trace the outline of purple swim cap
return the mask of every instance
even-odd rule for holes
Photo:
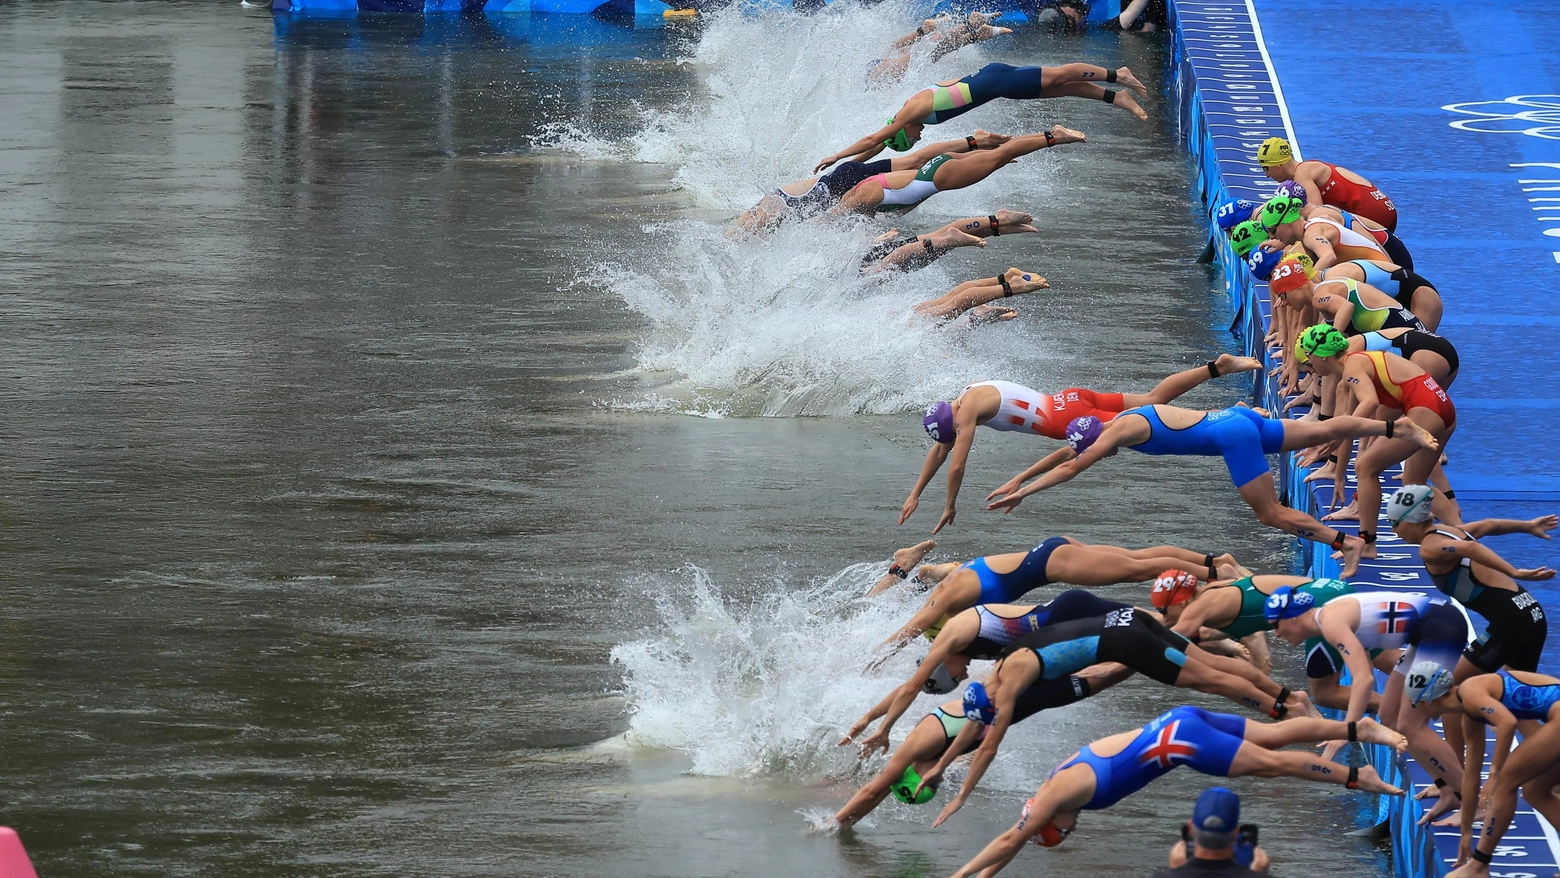
[[[1096,442],[1104,429],[1103,423],[1098,417],[1090,416],[1085,416],[1071,420],[1066,429],[1066,436],[1069,446],[1078,454],[1082,454]]]
[[[1306,192],[1303,186],[1295,180],[1290,180],[1279,185],[1275,194],[1280,195],[1284,195],[1304,201],[1306,198]]]
[[[952,409],[950,404],[946,401],[937,401],[927,406],[923,414],[923,426],[927,434],[936,442],[942,444],[953,444],[955,434]]]

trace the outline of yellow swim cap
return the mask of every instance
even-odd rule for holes
[[[945,613],[935,622],[922,632],[923,636],[929,641],[934,641],[944,625],[948,622],[950,617]]]
[[[1285,139],[1277,137],[1270,137],[1262,142],[1257,151],[1256,156],[1259,163],[1263,168],[1285,164],[1293,158],[1290,145]]]

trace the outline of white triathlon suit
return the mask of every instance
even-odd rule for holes
[[[996,430],[1032,433],[1041,432],[1040,427],[1046,420],[1052,406],[1052,397],[1028,387],[1011,382],[997,380],[980,382],[966,386],[964,392],[976,387],[992,387],[1001,394],[1001,402],[998,414],[982,425]]]
[[[1385,650],[1402,648],[1410,639],[1431,603],[1429,594],[1416,592],[1406,593],[1382,591],[1364,591],[1335,597],[1325,605],[1331,607],[1346,601],[1354,601],[1360,606],[1360,622],[1356,630],[1359,641],[1368,650]],[[1322,607],[1312,612],[1320,614]]]
[[[1332,226],[1340,232],[1339,245],[1344,246],[1367,248],[1372,249],[1386,257],[1385,251],[1374,238],[1360,234],[1329,218],[1323,217],[1315,217],[1306,221],[1303,228],[1308,229],[1313,225],[1319,223],[1324,223]]]

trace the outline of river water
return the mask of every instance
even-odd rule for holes
[[[854,834],[808,832],[869,774],[832,741],[892,681],[862,673],[873,645],[904,619],[916,598],[856,601],[894,547],[922,539],[936,517],[939,488],[904,529],[893,521],[926,446],[915,412],[973,379],[1137,390],[1232,346],[1214,279],[1191,261],[1201,243],[1186,164],[1159,96],[1145,125],[1106,105],[1067,100],[981,108],[967,122],[1010,133],[1064,123],[1088,132],[1090,144],[1041,153],[901,220],[908,230],[1005,207],[1033,211],[1042,234],[999,238],[916,273],[868,284],[854,270],[877,226],[790,226],[765,243],[727,241],[723,221],[891,113],[907,87],[865,90],[860,71],[915,19],[892,5],[815,15],[722,13],[692,28],[641,30],[584,17],[287,19],[225,3],[61,3],[0,5],[0,294],[4,493],[0,585],[0,823],[18,828],[45,875],[946,875],[1006,825],[1048,769],[1083,742],[1137,725],[1188,696],[1139,681],[1017,728],[982,790],[947,828],[926,831],[934,810],[889,803]],[[1104,542],[1227,550],[1265,571],[1290,564],[1289,541],[1256,528],[1216,461],[1121,460],[1004,518],[979,511],[978,497],[1046,449],[1044,442],[988,435],[973,458],[960,520],[941,537],[946,558],[1022,549],[1057,531]],[[1235,781],[1267,845],[1289,873],[1387,874],[1380,848],[1338,833],[1361,824],[1363,798],[1295,782]],[[1205,779],[1181,771],[1099,815],[1059,850],[1027,853],[1015,868],[1137,875],[1160,861]],[[1166,48],[1157,40],[1023,37],[914,63],[909,82],[959,75],[986,63],[1126,62],[1159,92]],[[931,327],[906,316],[911,303],[1014,264],[1044,272],[1054,289],[1016,301],[1020,320],[979,329]],[[1227,378],[1194,392],[1191,404],[1226,405],[1250,386]]]

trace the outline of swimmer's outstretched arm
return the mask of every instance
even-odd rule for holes
[[[898,692],[898,689],[892,691],[865,714],[850,728],[838,743],[840,747],[848,744],[862,731],[875,720],[886,713]]]
[[[966,722],[932,768],[923,774],[922,783],[915,792],[930,785],[940,784],[946,769],[975,743],[980,734],[981,727],[978,723]]]
[[[988,504],[988,510],[1002,509],[1006,513],[1017,507],[1024,497],[1068,481],[1113,453],[1121,446],[1138,444],[1151,438],[1151,428],[1146,418],[1134,414],[1123,417],[1119,417],[1109,425],[1094,443],[1083,454],[1056,466],[1049,472],[1025,486],[1001,499]]]
[[[997,712],[994,722],[988,727],[979,747],[973,756],[968,770],[958,792],[944,808],[932,824],[934,828],[942,824],[961,808],[980,781],[994,758],[1005,734],[1011,723],[1016,701],[1016,692],[1020,687],[1010,684],[999,687],[993,702]],[[968,721],[961,733],[980,724]],[[950,747],[949,752],[959,752]]]
[[[1531,535],[1544,539],[1550,539],[1549,532],[1560,525],[1560,520],[1553,514],[1529,520],[1485,519],[1465,524],[1461,527],[1475,538],[1490,536],[1522,533]]]
[[[1063,446],[1055,450],[1027,469],[994,490],[986,498],[987,502],[998,496],[1012,493],[1022,486],[1024,482],[1050,471],[1063,463],[1073,459],[1077,456],[1069,446]]]
[[[955,156],[971,152],[970,139],[974,140],[976,150],[991,149],[1010,141],[1012,136],[992,133],[979,129],[967,138],[937,142],[921,148],[905,156],[892,159],[892,171],[919,169],[928,162],[940,155],[946,154]]]
[[[1351,677],[1349,700],[1344,721],[1353,723],[1364,717],[1374,690],[1374,667],[1368,651],[1362,645],[1355,630],[1341,612],[1319,616],[1320,635],[1341,653]]]
[[[1541,581],[1555,577],[1555,571],[1547,567],[1531,569],[1519,569],[1488,547],[1478,542],[1445,539],[1438,540],[1433,553],[1435,557],[1446,559],[1467,559],[1500,572],[1515,580],[1532,581]],[[1423,544],[1421,554],[1426,554]]]
[[[1319,272],[1324,271],[1337,263],[1338,259],[1331,240],[1319,229],[1331,229],[1331,226],[1321,225],[1317,232],[1311,232],[1308,241],[1308,248],[1315,254],[1314,269]]]
[[[918,507],[920,497],[947,458],[953,446],[942,443],[935,443],[928,451],[916,483],[902,506],[898,522],[901,525],[911,517]]]
[[[892,137],[911,123],[923,120],[932,112],[932,92],[928,89],[923,89],[906,101],[895,115],[894,120],[873,134],[864,137],[854,143],[849,147],[820,161],[814,170],[820,171],[845,157],[864,152]]]

